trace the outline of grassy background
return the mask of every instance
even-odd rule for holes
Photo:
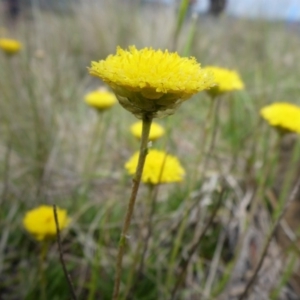
[[[175,9],[162,6],[141,5],[136,1],[86,1],[78,2],[69,13],[60,13],[35,9],[26,11],[14,26],[8,28],[7,35],[18,39],[24,44],[21,53],[9,59],[4,54],[0,55],[0,170],[1,177],[0,196],[0,299],[41,299],[40,245],[27,235],[22,226],[22,219],[26,211],[40,204],[55,204],[68,210],[73,222],[63,239],[65,258],[79,299],[110,299],[113,285],[114,266],[120,230],[131,184],[123,165],[138,147],[138,143],[131,135],[128,128],[136,119],[118,105],[100,117],[82,101],[85,94],[102,83],[88,75],[87,68],[92,60],[99,60],[114,52],[117,45],[124,47],[134,44],[138,47],[172,48],[177,15]],[[157,121],[168,128],[168,134],[154,146],[177,156],[186,170],[186,179],[181,183],[160,186],[143,276],[138,281],[134,276],[140,256],[140,238],[149,210],[147,203],[147,187],[141,186],[131,229],[131,236],[124,263],[122,299],[168,299],[180,268],[180,260],[203,227],[215,203],[222,177],[226,183],[226,198],[192,259],[183,284],[179,288],[178,299],[216,299],[240,286],[246,280],[232,281],[232,268],[241,260],[256,261],[272,224],[268,195],[278,174],[276,170],[277,136],[259,117],[259,109],[272,101],[286,101],[299,104],[300,48],[299,27],[288,24],[234,19],[224,16],[216,18],[201,15],[197,21],[190,52],[203,65],[217,65],[238,70],[246,85],[245,91],[226,95],[221,101],[217,119],[219,123],[214,151],[201,157],[205,127],[214,121],[206,118],[211,103],[205,92],[197,95],[182,105],[174,115]],[[54,242],[50,244],[44,271],[47,299],[68,299],[69,291],[61,269],[57,247]],[[292,270],[284,274],[286,265],[282,265],[266,290],[269,296],[278,299],[291,275]],[[180,33],[176,49],[182,54],[192,23],[187,19]],[[255,227],[260,234],[254,241],[256,253],[243,251],[249,231]],[[284,253],[288,261],[294,257],[292,251]],[[249,192],[254,194],[249,204],[246,199]],[[284,259],[277,253],[273,262]],[[257,203],[258,210],[252,209],[251,202]],[[256,291],[262,291],[258,281]],[[208,162],[204,171],[203,161]],[[5,20],[3,11],[0,20]],[[275,239],[272,249],[277,247]],[[277,295],[274,291],[279,285]],[[250,293],[255,298],[255,291]]]

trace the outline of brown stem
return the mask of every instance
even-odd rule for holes
[[[151,125],[152,121],[152,117],[147,116],[149,115],[144,115],[142,120],[143,124],[142,131],[142,135],[140,147],[140,153],[137,167],[135,177],[133,178],[133,182],[131,194],[128,204],[125,218],[119,242],[119,244],[116,265],[116,273],[114,283],[113,297],[112,298],[113,300],[117,300],[119,296],[120,280],[121,282],[122,264],[123,258],[126,241],[128,238],[128,232],[133,212],[138,190],[140,183],[145,161],[147,155],[148,149],[148,139]]]
[[[75,293],[73,284],[70,276],[67,270],[63,255],[63,253],[61,243],[60,232],[56,205],[53,205],[53,209],[55,221],[57,236],[57,242],[59,250],[60,260],[63,270],[65,277],[69,286],[70,291],[72,300],[77,300]]]

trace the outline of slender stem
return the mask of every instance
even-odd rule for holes
[[[128,204],[124,222],[119,242],[119,244],[116,265],[116,273],[114,283],[113,297],[112,298],[113,300],[117,300],[119,296],[120,282],[121,281],[122,265],[123,258],[126,241],[128,238],[128,232],[134,208],[136,198],[140,183],[145,161],[147,155],[148,149],[148,139],[151,125],[152,121],[152,118],[145,114],[142,120],[143,124],[139,158],[135,176],[133,179],[133,182],[131,194]]]
[[[70,276],[67,270],[67,268],[64,260],[62,247],[61,242],[60,231],[57,213],[57,210],[56,205],[53,205],[53,209],[55,222],[56,228],[57,238],[57,242],[59,250],[60,260],[63,270],[65,277],[69,286],[70,291],[72,300],[77,300],[77,298],[74,290],[74,286]]]

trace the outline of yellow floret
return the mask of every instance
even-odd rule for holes
[[[181,182],[185,174],[185,171],[176,157],[168,154],[166,152],[153,149],[150,149],[146,158],[144,169],[142,176],[142,182],[146,183],[155,184],[164,183]],[[126,169],[131,176],[135,174],[139,156],[138,152],[131,157],[125,165]]]
[[[52,238],[56,236],[56,227],[53,209],[53,206],[42,205],[38,207],[27,212],[23,220],[23,225],[26,230],[31,234],[39,241]],[[64,229],[71,222],[68,216],[66,210],[61,209],[57,207],[57,212],[58,222],[60,230]]]
[[[163,136],[165,132],[164,128],[160,125],[158,123],[152,122],[149,135],[149,139],[150,141],[154,141]],[[141,139],[142,131],[142,121],[137,121],[139,122],[134,123],[130,128],[131,133],[136,137],[136,138]]]
[[[214,96],[228,92],[234,91],[237,90],[243,90],[244,88],[244,84],[239,75],[236,71],[218,67],[212,66],[208,66],[203,69],[205,70],[212,73],[214,77],[216,85],[216,86],[207,91],[210,95]]]
[[[114,105],[117,101],[115,95],[112,93],[105,90],[99,89],[100,90],[93,91],[89,93],[85,96],[85,102],[89,105],[98,110],[102,111],[108,109]]]
[[[19,41],[11,39],[3,38],[1,38],[0,41],[0,49],[1,49],[7,54],[11,55],[16,53],[20,51],[22,47],[22,45]]]
[[[284,102],[277,102],[270,105],[263,107],[260,112],[261,116],[271,125],[284,131],[291,132],[300,133],[300,107],[290,103]]]
[[[200,91],[207,89],[214,85],[213,77],[209,72],[203,71],[195,58],[182,58],[176,53],[171,53],[167,51],[155,50],[151,48],[145,48],[138,51],[135,46],[131,46],[128,51],[118,47],[116,55],[110,55],[104,60],[97,62],[92,62],[91,67],[89,71],[91,75],[99,77],[111,87],[117,96],[122,106],[133,113],[140,118],[145,112],[154,117],[167,115],[173,113],[177,106],[183,101],[189,98]]]

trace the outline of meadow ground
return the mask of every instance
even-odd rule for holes
[[[214,65],[236,70],[244,82],[245,90],[226,94],[214,104],[204,91],[181,105],[174,115],[156,121],[166,128],[165,136],[153,143],[152,147],[164,150],[178,158],[186,173],[183,182],[154,186],[154,194],[148,184],[142,184],[138,196],[123,263],[120,299],[152,300],[157,299],[299,299],[297,267],[298,248],[297,237],[299,193],[290,195],[296,184],[296,175],[299,164],[298,145],[294,136],[279,137],[275,129],[270,127],[259,115],[261,107],[276,101],[285,101],[300,105],[300,28],[294,24],[233,19],[226,16],[215,18],[201,16],[194,22],[189,17],[180,30],[177,40],[173,37],[178,16],[176,10],[162,6],[140,6],[137,1],[115,1],[84,1],[76,3],[71,12],[41,10],[37,7],[25,11],[16,24],[7,27],[3,13],[0,17],[1,35],[18,39],[24,45],[19,53],[10,57],[0,52],[0,233],[0,300],[70,299],[68,285],[63,273],[56,241],[50,241],[46,244],[37,241],[24,229],[22,221],[27,211],[42,204],[53,205],[66,209],[72,221],[67,229],[63,231],[61,240],[65,262],[73,282],[77,299],[111,299],[119,237],[131,188],[131,179],[124,167],[125,163],[139,147],[139,141],[131,135],[129,128],[137,119],[118,104],[99,115],[84,102],[85,95],[103,84],[96,78],[90,76],[87,69],[92,61],[103,59],[116,51],[116,45],[126,48],[130,45],[174,50],[194,56],[203,66]],[[293,210],[282,218],[282,213],[289,199],[293,202]]]

